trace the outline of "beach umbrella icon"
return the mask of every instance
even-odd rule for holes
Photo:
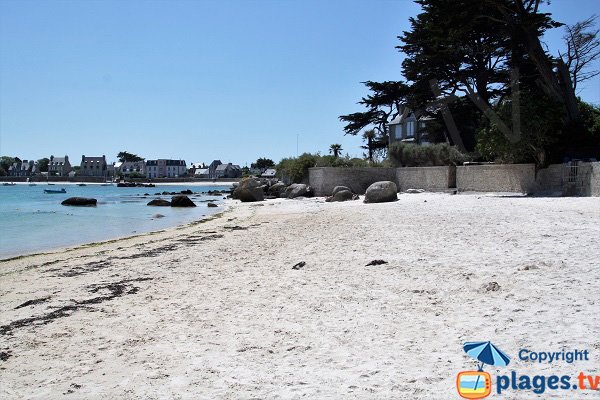
[[[511,359],[504,353],[489,341],[485,342],[468,342],[464,344],[464,351],[470,356],[480,361],[479,370],[482,371],[484,363],[485,364],[496,366],[507,366]]]
[[[463,349],[467,354],[481,362],[478,368],[479,371],[483,371],[483,365],[486,364],[496,366],[507,366],[511,359],[504,353],[489,341],[486,342],[469,342],[465,343]],[[480,375],[478,375],[474,386],[476,389],[479,382]]]

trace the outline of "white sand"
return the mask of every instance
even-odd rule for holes
[[[135,399],[343,399],[456,399],[455,375],[476,365],[461,349],[465,341],[491,340],[513,358],[510,367],[487,367],[487,372],[576,376],[581,371],[600,374],[600,223],[600,198],[501,198],[481,195],[403,194],[398,202],[385,204],[323,203],[323,199],[274,201],[239,205],[222,217],[206,223],[70,251],[30,257],[0,263],[0,326],[31,317],[41,317],[66,306],[79,307],[45,324],[18,326],[0,337],[0,351],[11,353],[7,361],[0,361],[0,398],[5,399]],[[542,351],[589,349],[591,358],[589,362],[534,364],[516,359],[520,348]],[[112,293],[92,286],[142,278],[152,280],[124,282],[119,288],[126,292],[120,297],[88,305],[80,302]],[[598,398],[598,392],[546,391],[544,398]],[[540,397],[528,391],[508,391],[490,398],[531,399]],[[23,302],[48,296],[48,301],[15,309]],[[364,266],[374,258],[389,262],[383,266]],[[482,289],[491,282],[500,284],[498,292]],[[162,254],[140,254],[155,248],[163,248]],[[299,261],[307,262],[301,270],[291,269]]]

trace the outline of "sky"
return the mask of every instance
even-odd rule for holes
[[[116,161],[117,152],[128,151],[148,159],[169,158],[209,163],[214,159],[248,166],[260,156],[278,160],[306,152],[328,153],[330,144],[341,143],[345,155],[362,156],[361,138],[344,135],[339,116],[363,110],[357,103],[367,93],[361,81],[401,80],[402,55],[394,47],[400,43],[396,37],[409,28],[409,17],[418,14],[419,6],[408,0],[384,1],[327,0],[222,0],[218,1],[94,0],[0,0],[0,154],[30,159],[68,155],[76,164],[82,155],[95,156],[106,154],[108,161]],[[559,21],[570,24],[600,13],[599,0],[554,0],[546,9]],[[600,105],[600,78],[588,82],[579,94],[584,100]],[[562,28],[548,33],[545,40],[554,55],[562,46]]]

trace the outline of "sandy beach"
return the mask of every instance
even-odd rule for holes
[[[513,359],[508,367],[486,367],[491,374],[576,375],[581,371],[600,374],[600,198],[504,197],[481,194],[401,194],[397,203],[365,204],[360,201],[325,203],[323,198],[236,204],[216,219],[141,236],[0,262],[0,399],[342,399],[459,399],[455,385],[457,372],[476,368],[476,362],[462,351],[463,342],[491,340]],[[517,355],[522,348],[534,351],[589,350],[589,361],[542,363],[520,361]],[[598,398],[599,391],[546,391],[546,398]],[[541,396],[526,390],[506,390],[498,399],[535,399]],[[387,263],[366,266],[375,259]]]

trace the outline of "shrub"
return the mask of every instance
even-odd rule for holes
[[[410,167],[429,166],[438,166],[459,165],[469,160],[468,156],[460,152],[457,148],[446,143],[441,143],[429,145],[421,145],[413,143],[396,142],[391,145],[389,149],[389,160],[393,166],[406,166]]]

